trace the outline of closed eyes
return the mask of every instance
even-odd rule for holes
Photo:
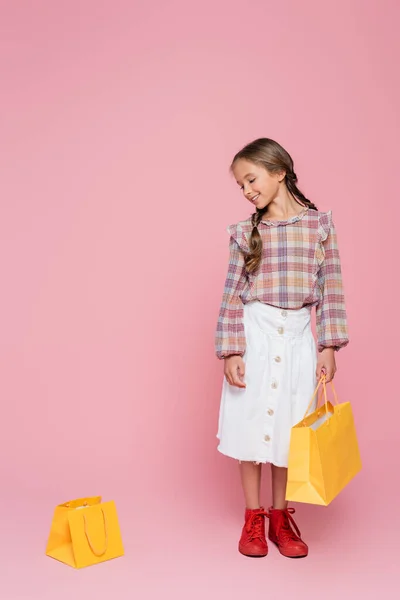
[[[254,179],[250,180],[249,181],[250,185],[251,184],[255,181],[255,177]],[[243,185],[239,188],[242,190],[243,190],[244,186]]]

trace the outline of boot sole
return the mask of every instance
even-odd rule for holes
[[[244,552],[242,552],[239,548],[239,553],[240,553],[244,556],[252,558],[262,558],[267,556],[268,554],[269,553],[257,555],[253,554],[248,554]]]
[[[308,553],[294,556],[292,556],[282,553],[280,549],[278,544],[269,538],[271,542],[272,543],[277,547],[281,555],[287,558],[294,559],[304,558],[308,556]]]

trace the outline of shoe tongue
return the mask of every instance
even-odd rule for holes
[[[250,519],[254,519],[256,521],[262,518],[263,518],[263,516],[258,514],[262,509],[249,509],[251,510],[246,510],[245,518],[246,520]]]
[[[255,509],[246,509],[246,513],[247,511],[249,515],[250,514],[257,513],[261,511],[262,512],[264,512],[264,508],[262,507]]]

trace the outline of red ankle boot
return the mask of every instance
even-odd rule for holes
[[[265,535],[265,517],[269,516],[267,512],[265,512],[263,506],[258,509],[246,509],[245,514],[245,523],[239,543],[239,552],[244,555],[251,557],[265,557],[268,553],[268,547]]]
[[[301,534],[292,516],[291,515],[295,512],[295,508],[288,508],[284,510],[275,509],[271,507],[269,510],[269,529],[268,536],[271,541],[276,544],[281,554],[290,558],[299,558],[308,556],[308,547],[301,539]]]

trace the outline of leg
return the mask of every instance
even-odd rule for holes
[[[252,462],[245,461],[240,463],[239,462],[241,479],[246,504],[245,517],[245,522],[239,542],[239,551],[246,556],[257,557],[263,557],[267,555],[268,549],[265,533],[265,519],[268,515],[260,505],[261,468],[261,464],[255,464]]]
[[[247,509],[256,509],[260,508],[260,497],[261,475],[261,464],[255,464],[251,462],[244,461],[239,464],[242,486]]]
[[[285,498],[287,481],[287,468],[277,467],[271,464],[272,476],[273,505],[269,510],[269,530],[268,535],[270,540],[276,544],[281,554],[290,558],[298,558],[307,556],[308,552],[308,548],[301,538],[300,532],[292,516],[295,511],[293,508],[288,508]]]
[[[287,478],[287,468],[271,465],[272,484],[273,507],[276,509],[287,509],[287,503],[285,499],[286,492]]]

